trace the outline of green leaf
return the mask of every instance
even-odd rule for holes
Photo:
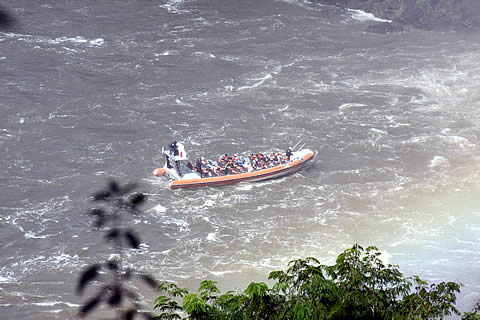
[[[251,282],[245,291],[244,293],[251,299],[253,299],[256,297],[263,297],[266,293],[268,291],[268,287],[265,283],[261,282],[259,283]]]
[[[216,282],[211,280],[203,280],[200,284],[200,286],[198,290],[200,293],[200,297],[206,301],[210,299],[214,298],[213,293],[218,293],[219,291],[217,287],[216,286]]]
[[[183,300],[183,304],[182,306],[184,310],[188,313],[192,315],[196,315],[205,313],[207,309],[207,307],[204,301],[195,294],[192,293],[185,296]]]

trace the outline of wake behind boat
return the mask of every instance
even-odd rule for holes
[[[288,148],[286,152],[251,153],[245,156],[236,154],[229,156],[225,154],[219,157],[216,161],[199,159],[193,165],[189,160],[185,151],[184,145],[175,141],[169,144],[168,151],[162,146],[162,153],[165,157],[165,165],[161,168],[156,168],[153,172],[153,176],[159,176],[166,175],[170,180],[168,187],[173,189],[178,188],[208,186],[237,183],[245,181],[258,181],[281,177],[296,172],[307,162],[313,158],[313,152],[308,149],[302,149],[304,145],[296,151],[291,150],[296,148],[298,144],[292,148]]]

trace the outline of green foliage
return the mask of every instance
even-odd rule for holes
[[[467,312],[463,314],[461,319],[464,320],[480,320],[480,300],[478,300],[472,311],[473,312]]]
[[[170,297],[177,298],[182,298],[189,293],[187,289],[180,288],[176,285],[172,283],[163,282],[158,286],[157,290],[162,293],[166,293],[168,295],[162,295],[156,298],[154,302],[154,309],[160,310],[161,314],[157,316],[153,319],[160,320],[166,320],[181,319],[181,316],[178,314],[183,310],[179,303]]]
[[[200,297],[206,301],[207,301],[214,298],[213,294],[219,292],[218,288],[216,286],[216,282],[211,280],[205,280],[200,283],[199,291],[200,293]]]
[[[376,247],[368,247],[366,250],[362,247],[356,244],[351,248],[346,250],[338,256],[334,267],[335,273],[334,277],[339,285],[341,298],[341,308],[337,313],[344,317],[348,316],[355,319],[378,319],[393,318],[401,307],[398,302],[397,298],[409,292],[410,286],[410,282],[404,278],[397,266],[391,265],[384,265],[380,258],[380,253]]]
[[[445,315],[460,314],[455,307],[456,293],[460,292],[460,284],[452,282],[444,282],[437,284],[432,284],[429,286],[427,282],[422,280],[417,276],[413,276],[412,278],[415,285],[415,292],[405,295],[402,300],[403,307],[402,311],[404,316],[409,317],[417,316],[423,319],[436,319],[441,318]]]
[[[246,316],[250,319],[276,319],[275,317],[279,309],[279,302],[277,299],[278,297],[270,290],[266,284],[262,282],[258,283],[251,282],[247,288],[244,293],[247,299],[245,301],[245,311]]]
[[[312,257],[304,259],[293,260],[289,263],[289,267],[286,272],[280,271],[270,272],[269,279],[276,279],[277,281],[273,288],[276,291],[285,295],[283,306],[282,315],[290,319],[327,319],[331,316],[331,312],[337,309],[337,303],[339,296],[339,289],[336,283],[332,279],[328,277],[333,275],[333,268],[320,264],[318,260]]]
[[[478,314],[475,312],[467,312],[463,314],[461,320],[480,320],[480,314]]]
[[[183,307],[185,311],[189,314],[192,319],[206,319],[208,318],[206,313],[207,311],[207,307],[206,303],[202,298],[197,296],[197,294],[196,294],[190,293],[192,294],[187,294],[184,298],[183,303]]]
[[[165,296],[158,297],[153,308],[158,309],[163,313],[156,319],[186,319],[231,320],[262,319],[266,320],[283,319],[287,320],[360,319],[441,319],[445,316],[459,313],[455,307],[456,295],[460,290],[460,283],[446,282],[431,285],[417,276],[404,277],[396,265],[385,264],[380,258],[381,254],[376,247],[364,248],[356,244],[351,248],[346,250],[338,256],[335,264],[331,266],[323,265],[316,259],[312,257],[290,261],[286,271],[272,271],[267,279],[276,281],[271,289],[263,282],[249,284],[243,293],[238,294],[231,291],[221,295],[214,281],[206,280],[201,282],[198,293],[189,293],[184,289],[164,283],[160,285],[159,290],[168,293],[174,297],[183,297],[183,303],[181,307]],[[464,320],[480,320],[474,313],[464,314]]]
[[[219,315],[217,319],[239,320],[248,319],[244,311],[244,307],[247,300],[247,298],[245,295],[237,294],[231,291],[224,294],[219,296],[216,301],[216,306],[218,309],[218,313]]]
[[[260,283],[256,283],[252,282],[247,288],[244,293],[252,300],[258,300],[263,298],[266,294],[268,290],[269,290],[267,285],[266,284],[262,282]]]

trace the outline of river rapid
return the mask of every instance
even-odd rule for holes
[[[432,282],[459,281],[465,285],[457,299],[460,311],[469,311],[480,297],[480,253],[477,249],[480,231],[480,66],[480,33],[414,31],[384,35],[363,32],[379,18],[360,11],[349,11],[302,1],[224,1],[220,0],[118,1],[45,1],[8,0],[3,4],[18,18],[17,28],[0,32],[0,228],[0,310],[2,319],[73,319],[84,298],[74,295],[76,280],[82,267],[106,259],[112,251],[103,244],[102,233],[92,229],[86,211],[93,206],[88,196],[105,186],[110,176],[125,182],[137,181],[149,197],[142,216],[131,221],[131,225],[143,238],[141,250],[126,254],[129,266],[195,290],[202,279],[216,280],[222,290],[243,290],[250,281],[266,281],[269,271],[284,269],[293,258],[313,256],[330,265],[339,253],[355,243],[378,246],[387,262],[397,264],[406,275],[416,274]],[[301,140],[316,153],[314,160],[294,175],[266,182],[187,190],[168,190],[166,180],[152,177],[152,169],[163,165],[159,150],[172,140],[182,141],[193,160],[201,156],[212,158],[225,153],[281,151]],[[157,294],[147,288],[139,288],[149,309]]]

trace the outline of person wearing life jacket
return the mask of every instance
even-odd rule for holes
[[[166,153],[164,153],[166,161],[167,168],[171,168],[170,169],[174,167],[171,165],[169,155]]]
[[[178,148],[177,141],[173,141],[175,142],[170,143],[169,147],[170,151],[170,154],[173,156],[178,156],[179,154]]]
[[[292,151],[290,147],[289,147],[286,152],[286,156],[288,160],[289,162],[292,155]]]
[[[242,160],[238,159],[236,162],[236,165],[242,168],[245,168],[244,163]]]
[[[202,163],[200,159],[197,159],[196,164],[196,170],[200,175],[202,178],[203,176]]]

